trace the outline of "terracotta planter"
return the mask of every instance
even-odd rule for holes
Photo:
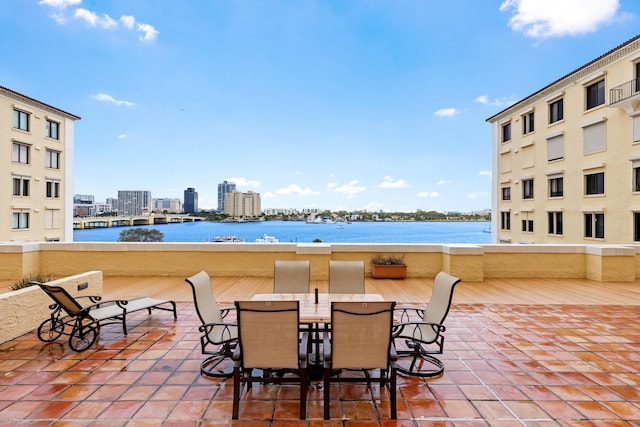
[[[385,279],[403,279],[406,277],[406,273],[407,265],[380,265],[372,264],[371,267],[372,275],[374,278]]]

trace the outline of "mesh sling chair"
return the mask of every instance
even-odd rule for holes
[[[395,362],[396,356],[391,333],[393,322],[393,314],[395,302],[333,302],[331,306],[331,331],[325,333],[323,346],[324,358],[323,378],[324,382],[324,420],[330,419],[331,411],[331,382],[366,382],[370,386],[370,382],[379,382],[383,391],[383,385],[387,385],[389,389],[390,411],[390,419],[397,419],[396,388],[396,379],[397,375]],[[353,376],[349,375],[342,376],[344,370],[354,370],[363,371],[364,377]],[[378,378],[373,378],[371,373],[377,370],[379,374]]]
[[[299,301],[235,301],[238,319],[238,345],[233,356],[235,362],[233,374],[234,382],[232,419],[237,419],[239,414],[240,392],[241,384],[246,384],[249,389],[253,382],[282,384],[283,383],[300,383],[300,419],[306,419],[306,404],[308,388],[307,363],[308,333],[299,334]]]
[[[204,270],[184,280],[192,287],[195,308],[201,323],[199,330],[202,334],[200,338],[202,354],[209,355],[201,364],[201,374],[210,377],[231,377],[233,365],[231,358],[237,343],[237,324],[225,322],[225,318],[233,308],[220,309],[215,299],[209,276]]]
[[[73,351],[80,352],[90,348],[96,340],[101,326],[112,324],[122,324],[123,334],[127,336],[127,314],[141,310],[148,310],[149,315],[155,309],[173,312],[174,320],[177,319],[176,306],[174,301],[161,300],[145,297],[128,300],[118,300],[102,301],[101,296],[85,296],[75,297],[68,293],[63,287],[34,282],[29,283],[37,285],[55,302],[48,307],[52,310],[49,318],[42,322],[38,328],[37,333],[39,339],[44,342],[52,342],[64,334],[69,336],[68,345]],[[83,305],[79,302],[87,298],[91,304]],[[72,328],[69,333],[65,332],[68,327]],[[171,305],[165,308],[164,305]]]
[[[400,322],[395,324],[393,334],[398,356],[398,370],[405,374],[423,377],[431,377],[440,375],[444,369],[444,363],[434,355],[443,353],[445,327],[443,324],[450,310],[455,286],[462,280],[443,272],[439,272],[434,279],[434,285],[431,298],[426,308],[398,307],[396,311],[400,313]],[[410,314],[414,315],[419,320],[412,320]],[[402,340],[404,344],[397,342]]]
[[[365,269],[363,261],[347,261],[329,260],[329,293],[365,293]]]
[[[307,260],[276,260],[274,264],[274,293],[308,293],[310,288],[310,262]]]

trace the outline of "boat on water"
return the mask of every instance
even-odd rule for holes
[[[227,236],[217,236],[212,239],[211,238],[211,242],[242,242],[246,241],[234,235],[229,235]]]
[[[259,238],[258,237],[255,241],[259,243],[279,243],[279,240],[275,237],[267,234],[263,234],[263,236]]]

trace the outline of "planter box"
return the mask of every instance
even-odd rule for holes
[[[384,279],[403,279],[406,277],[406,273],[407,265],[380,265],[372,264],[371,267],[372,276],[375,278]]]

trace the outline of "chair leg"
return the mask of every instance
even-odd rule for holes
[[[240,381],[241,383],[240,374],[240,369],[237,365],[233,371],[234,386],[233,395],[233,400],[232,419],[237,420],[239,415],[239,411],[240,389]]]
[[[307,370],[306,368],[301,368],[299,372],[300,378],[300,419],[302,420],[306,419],[306,409],[307,403],[308,385],[307,381],[308,377]]]
[[[329,421],[330,417],[330,382],[331,368],[325,365],[323,374],[324,390],[324,419]]]
[[[392,366],[390,371],[389,385],[390,385],[389,389],[390,399],[390,418],[395,420],[397,417],[397,398],[396,394],[397,380],[396,382],[397,376],[397,368]]]

